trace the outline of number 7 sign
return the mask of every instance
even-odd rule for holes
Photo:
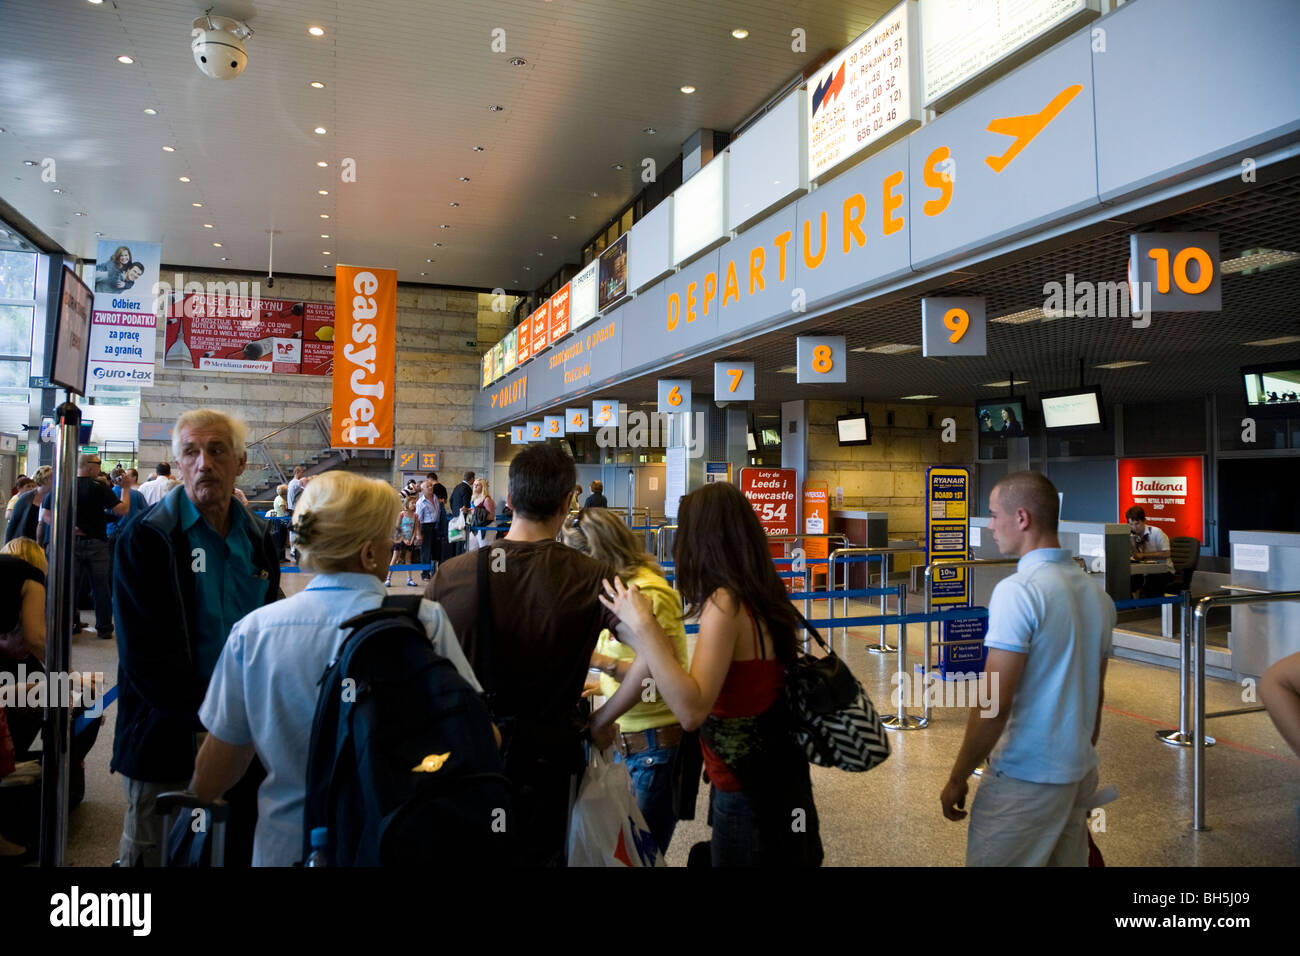
[[[714,401],[753,401],[755,393],[754,383],[755,375],[753,362],[715,362],[714,369]]]

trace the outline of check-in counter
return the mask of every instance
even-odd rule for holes
[[[853,546],[868,547],[886,547],[888,543],[888,512],[848,509],[838,509],[830,511],[830,532],[845,534]],[[868,584],[868,568],[875,569],[877,565],[863,562],[849,564],[849,587],[856,589],[877,586],[878,574],[871,574],[872,583]]]
[[[1058,524],[1058,535],[1062,547],[1085,561],[1090,572],[1103,577],[1105,591],[1116,601],[1129,599],[1131,595],[1130,574],[1131,536],[1128,524],[1063,521]],[[971,541],[973,558],[991,560],[1003,558],[988,527],[991,519],[985,517],[971,517]],[[976,578],[975,596],[978,603],[986,606],[994,585],[1014,571],[1014,567],[991,568],[980,571]]]
[[[1300,651],[1300,601],[1231,606],[1229,645],[1232,669],[1241,675],[1258,676],[1278,659]],[[1227,589],[1241,588],[1240,593],[1262,590],[1277,591],[1300,591],[1300,533],[1253,531],[1230,531],[1231,577]]]

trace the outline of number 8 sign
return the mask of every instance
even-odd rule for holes
[[[846,344],[844,336],[803,336],[797,338],[797,367],[796,382],[800,384],[843,383],[847,381],[846,370]]]

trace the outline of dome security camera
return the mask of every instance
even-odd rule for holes
[[[243,42],[253,35],[252,29],[242,22],[228,17],[208,15],[198,18],[193,22],[191,47],[195,62],[201,72],[210,78],[222,80],[232,79],[242,74],[247,65],[248,56]]]

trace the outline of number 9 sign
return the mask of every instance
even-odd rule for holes
[[[691,409],[691,381],[687,379],[679,379],[669,380],[659,379],[658,384],[658,394],[657,413],[673,413],[687,411]]]
[[[922,347],[924,356],[983,356],[987,354],[987,333],[985,300],[981,297],[935,297],[922,299]]]

